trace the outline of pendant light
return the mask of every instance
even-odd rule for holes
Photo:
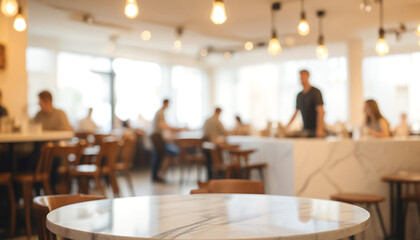
[[[174,51],[177,53],[179,53],[182,49],[182,44],[181,37],[183,33],[183,29],[182,27],[178,27],[176,30],[176,38],[173,44]]]
[[[280,10],[281,6],[280,2],[276,2],[272,4],[271,19],[271,25],[272,29],[271,34],[271,39],[268,46],[268,52],[272,55],[278,55],[282,50],[282,48],[280,42],[277,37],[277,33],[275,27],[274,20],[274,16],[276,11]]]
[[[419,24],[416,29],[415,32],[416,35],[420,37],[420,24]]]
[[[327,58],[328,56],[328,50],[324,43],[324,38],[322,26],[322,19],[325,15],[325,11],[318,11],[317,14],[317,16],[319,20],[319,30],[318,45],[316,49],[316,52],[317,58],[323,60]]]
[[[25,19],[23,15],[23,12],[21,7],[19,7],[18,12],[15,19],[14,24],[14,29],[19,32],[26,30],[27,26]]]
[[[139,14],[139,9],[138,7],[137,0],[126,0],[125,9],[125,13],[126,17],[132,19],[136,18]]]
[[[367,13],[371,12],[372,10],[372,6],[370,1],[368,0],[362,0],[359,6],[360,6],[361,11],[363,11]]]
[[[18,12],[19,7],[17,1],[18,0],[2,0],[1,5],[1,12],[7,17],[11,17],[15,16]]]
[[[376,51],[379,56],[383,56],[389,53],[389,47],[385,39],[385,31],[383,25],[383,0],[379,0],[380,16],[380,17],[379,38],[376,44]]]
[[[306,19],[306,14],[304,10],[304,0],[301,0],[301,16],[300,21],[298,25],[298,31],[299,35],[303,36],[307,36],[308,35],[310,31],[310,27]]]
[[[250,51],[254,48],[254,44],[251,42],[249,41],[245,43],[244,46],[244,47],[246,51]]]
[[[223,24],[227,19],[225,8],[223,0],[214,0],[213,2],[213,6],[210,18],[213,23],[219,25],[219,24]]]

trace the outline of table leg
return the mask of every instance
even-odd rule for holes
[[[394,183],[391,182],[389,185],[390,187],[390,199],[389,197],[390,205],[390,218],[391,222],[390,227],[390,237],[392,238],[396,233],[396,228],[395,208],[395,202],[394,187]]]
[[[400,183],[396,183],[397,188],[396,205],[396,221],[397,235],[397,239],[400,240],[405,240],[405,222],[403,216],[403,209],[402,190],[402,184]]]

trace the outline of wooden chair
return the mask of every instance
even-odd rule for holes
[[[22,190],[24,202],[25,216],[25,222],[27,233],[27,237],[30,238],[31,234],[31,217],[30,213],[31,211],[32,189],[34,183],[42,183],[46,195],[52,194],[50,183],[50,177],[53,159],[49,156],[52,148],[54,147],[54,143],[47,143],[42,146],[35,172],[27,173],[17,173],[12,176],[13,181],[18,183],[22,186]]]
[[[371,206],[373,204],[377,213],[377,215],[379,219],[381,228],[383,235],[384,238],[387,238],[388,235],[387,235],[384,222],[382,216],[379,205],[379,203],[385,201],[384,197],[377,195],[372,194],[352,193],[341,193],[339,194],[335,194],[331,196],[331,200],[343,202],[351,204],[356,204],[361,205],[367,209],[368,211],[372,213]],[[351,239],[355,239],[354,235],[353,237],[352,235]]]
[[[237,194],[264,194],[265,192],[264,187],[264,183],[259,181],[255,181],[238,179],[227,179],[223,180],[209,180],[207,188],[204,188],[195,190],[191,190],[190,194],[214,193]]]
[[[250,164],[248,160],[249,160],[249,155],[255,152],[255,150],[245,150],[233,149],[235,150],[230,150],[231,161],[232,161],[233,166],[236,166],[236,172],[240,175],[242,166],[245,170],[245,178],[248,179],[252,170],[258,170],[258,171],[260,175],[260,179],[264,182],[264,175],[263,170],[267,167],[267,163],[256,163]]]
[[[118,198],[119,194],[119,188],[116,176],[116,170],[120,147],[120,143],[119,139],[115,138],[105,138],[104,140],[103,138],[103,142],[101,145],[101,157],[103,158],[102,163],[103,161],[104,165],[101,169],[101,176],[104,177],[108,177],[110,183],[113,191],[113,196]]]
[[[79,189],[79,193],[88,193],[89,179],[93,179],[95,183],[95,190],[101,193],[101,195],[105,195],[105,192],[102,186],[100,181],[102,166],[102,162],[104,157],[107,153],[107,148],[109,147],[109,143],[106,141],[102,141],[99,152],[96,155],[92,155],[89,162],[81,162],[82,157],[75,160],[74,168],[70,169],[70,175],[72,179],[76,179],[78,181]]]
[[[79,162],[83,152],[85,145],[83,141],[77,144],[60,144],[55,146],[51,149],[50,156],[53,159],[57,157],[62,157],[62,163],[58,170],[61,180],[61,182],[57,190],[57,192],[61,194],[68,193],[71,191],[71,179],[70,172],[75,166],[76,162]]]
[[[10,217],[10,225],[9,236],[12,237],[14,236],[16,220],[16,210],[14,192],[12,182],[12,177],[11,173],[0,173],[0,186],[3,186],[7,188],[9,201]]]
[[[82,195],[78,194],[76,195],[66,195],[44,196],[38,196],[33,199],[33,206],[35,214],[37,219],[38,233],[39,240],[51,240],[56,238],[46,227],[46,217],[49,212],[57,208],[67,205],[83,202],[97,200],[106,199],[102,196]]]
[[[239,145],[235,145],[224,143],[218,143],[217,146],[217,150],[220,157],[222,171],[224,171],[226,180],[227,179],[232,179],[235,174],[238,170],[236,165],[234,164],[233,164],[230,153],[231,150],[237,150],[241,147]]]
[[[205,165],[206,159],[203,153],[203,149],[202,147],[203,143],[203,139],[176,139],[175,142],[178,146],[180,151],[179,158],[181,162],[181,182],[182,180],[182,174],[184,166],[187,166],[187,168],[190,168],[194,165],[198,166],[197,167],[197,180],[199,180],[201,175],[200,173],[202,169],[200,168]],[[187,170],[187,179],[188,177],[188,169]]]
[[[132,167],[132,162],[136,148],[136,146],[137,140],[135,135],[124,135],[123,138],[123,145],[122,147],[119,161],[115,164],[114,169],[117,173],[121,173],[125,177],[132,195],[133,196],[135,196],[135,192],[134,190],[132,178],[130,172],[130,171]]]

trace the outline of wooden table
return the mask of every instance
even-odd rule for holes
[[[201,195],[186,195],[152,196],[110,199],[80,203],[61,207],[49,213],[47,217],[47,228],[59,236],[72,239],[110,239],[179,239],[183,240],[200,239],[286,239],[326,239],[341,239],[362,232],[368,227],[370,220],[369,212],[357,206],[332,201],[268,195],[224,194],[205,194]]]
[[[390,239],[405,240],[405,221],[403,208],[402,189],[402,184],[416,184],[420,183],[420,173],[414,172],[403,171],[399,171],[399,172],[391,174],[386,175],[382,177],[382,181],[389,183],[390,187],[390,200],[391,220],[391,224]]]

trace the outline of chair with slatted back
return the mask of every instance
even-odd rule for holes
[[[7,189],[9,201],[10,219],[10,226],[9,235],[11,238],[14,234],[16,221],[16,209],[15,202],[14,191],[12,183],[12,174],[10,173],[4,172],[6,173],[0,173],[0,186],[8,188]]]
[[[181,179],[182,181],[183,168],[185,168],[185,166],[190,169],[194,165],[198,166],[197,167],[197,180],[201,180],[200,179],[201,174],[200,173],[202,169],[201,168],[205,165],[206,159],[203,153],[203,149],[202,147],[203,143],[203,139],[176,139],[175,142],[178,146],[180,151],[179,157],[181,162]],[[187,179],[188,177],[188,168],[187,170]]]
[[[103,143],[101,145],[101,150],[102,154],[101,154],[103,165],[101,169],[101,176],[104,177],[108,177],[110,183],[112,188],[114,197],[118,197],[120,193],[118,184],[116,176],[116,167],[120,150],[120,141],[118,138],[110,137],[112,138],[107,138],[103,139]]]
[[[238,179],[225,179],[221,180],[213,180],[209,181],[207,187],[194,190],[191,190],[191,194],[214,193],[223,194],[221,193],[228,194],[264,194],[265,192],[264,187],[264,183],[259,181],[255,181]]]
[[[260,177],[261,181],[265,182],[264,181],[264,175],[263,170],[267,167],[267,163],[249,163],[249,155],[250,155],[256,151],[256,150],[251,149],[247,150],[241,150],[237,149],[235,150],[230,150],[230,152],[231,160],[234,166],[237,166],[237,173],[238,171],[239,175],[242,168],[245,170],[245,178],[248,179],[252,170],[258,170]]]
[[[92,156],[91,161],[87,162],[81,162],[81,158],[76,158],[74,165],[74,167],[70,169],[70,173],[71,179],[75,179],[78,181],[79,189],[79,193],[83,193],[87,194],[89,189],[88,190],[89,183],[88,185],[90,179],[93,179],[95,184],[95,190],[101,194],[101,195],[105,195],[105,192],[102,186],[100,181],[102,164],[104,157],[107,153],[107,148],[109,143],[101,138],[101,143],[99,148],[99,152]]]
[[[37,218],[38,234],[39,240],[51,240],[56,238],[46,227],[46,217],[49,212],[59,207],[60,207],[76,203],[106,199],[102,196],[98,196],[75,194],[77,195],[66,195],[44,196],[38,196],[33,199],[33,206],[35,214]]]
[[[60,167],[58,168],[58,172],[60,176],[61,180],[60,184],[57,189],[57,192],[60,194],[69,193],[71,190],[71,179],[70,172],[75,166],[76,162],[79,162],[83,152],[85,146],[85,142],[84,141],[77,143],[71,143],[59,144],[55,146],[51,149],[50,156],[53,160],[58,157],[61,157],[62,162]]]
[[[123,144],[121,150],[120,158],[118,162],[115,164],[114,169],[116,171],[124,176],[127,182],[132,195],[133,196],[135,196],[135,193],[131,176],[130,171],[132,167],[132,162],[136,148],[136,136],[131,134],[128,134],[123,136]]]
[[[223,168],[225,173],[225,178],[227,179],[232,179],[236,172],[240,171],[234,163],[231,158],[230,153],[231,150],[235,150],[239,149],[239,145],[230,144],[226,143],[218,143],[217,146],[218,153],[221,159],[221,164],[223,164]]]
[[[19,173],[13,174],[12,178],[14,182],[18,183],[22,186],[22,190],[24,202],[25,216],[25,222],[28,239],[31,235],[31,221],[30,217],[32,194],[32,188],[35,183],[41,183],[46,194],[50,195],[52,192],[50,184],[50,177],[52,165],[52,158],[50,158],[50,153],[55,144],[51,143],[47,143],[42,146],[39,158],[37,164],[35,172],[23,173]]]

